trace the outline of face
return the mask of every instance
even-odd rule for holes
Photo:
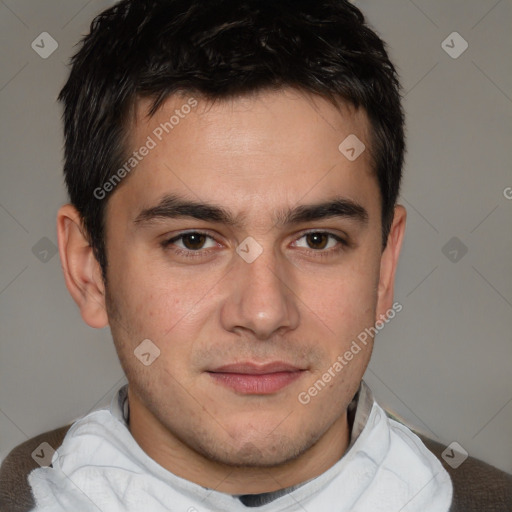
[[[331,432],[346,428],[346,408],[356,392],[370,356],[371,340],[340,369],[336,364],[363,330],[371,326],[390,307],[389,294],[381,293],[390,272],[383,272],[380,196],[368,148],[355,160],[347,158],[338,147],[352,133],[369,147],[369,129],[366,114],[343,105],[340,111],[325,100],[285,90],[211,104],[197,97],[173,97],[151,118],[145,116],[150,103],[140,102],[130,134],[130,147],[138,150],[137,165],[109,197],[106,211],[107,283],[107,313],[116,348],[130,384],[131,399],[173,437],[198,454],[219,463],[241,466],[275,466],[298,458]],[[144,339],[146,344],[146,366],[133,354]]]

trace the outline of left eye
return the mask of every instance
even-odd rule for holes
[[[343,242],[341,238],[336,236],[331,233],[319,232],[311,232],[313,233],[308,233],[299,238],[294,244],[296,246],[316,250],[322,250],[334,248],[338,244]]]
[[[187,233],[184,233],[166,242],[166,245],[174,245],[182,249],[193,251],[215,247],[216,244],[213,238],[203,233],[195,232],[191,232]]]

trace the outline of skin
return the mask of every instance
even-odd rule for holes
[[[392,307],[394,277],[405,226],[406,210],[397,205],[387,246],[383,251],[381,239],[380,195],[370,156],[369,127],[365,113],[343,105],[339,110],[322,98],[309,96],[289,89],[211,103],[198,97],[198,106],[158,143],[109,197],[106,211],[107,287],[81,226],[80,217],[71,205],[62,206],[57,217],[59,248],[67,286],[88,325],[99,328],[110,325],[117,352],[129,381],[130,431],[143,450],[164,468],[197,484],[231,494],[268,492],[309,480],[333,466],[346,451],[350,437],[346,409],[358,388],[372,352],[370,342],[305,406],[297,397],[313,385],[350,346],[359,333],[372,325]],[[247,394],[225,386],[209,372],[227,363],[249,362],[258,365],[279,360],[300,368],[297,378],[279,391],[265,394]],[[173,218],[159,217],[137,222],[141,212],[157,205],[167,193],[185,200],[218,205],[233,215],[236,224],[185,217]],[[280,224],[278,214],[299,206],[328,202],[336,198],[348,200],[365,209],[367,221],[348,215]],[[149,103],[143,99],[138,103],[130,133],[130,148],[139,148],[158,125],[166,120],[189,99],[173,96],[151,119],[146,115]],[[352,133],[365,143],[367,150],[352,163],[337,148]],[[143,339],[149,339],[160,349],[160,357],[146,367],[133,354]],[[256,240],[263,252],[249,264],[235,250],[248,236]],[[161,242],[195,229],[213,238],[180,239],[163,248]],[[333,234],[347,241],[346,247],[329,235],[305,236],[311,231]]]

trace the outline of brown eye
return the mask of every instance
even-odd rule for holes
[[[168,240],[163,241],[161,245],[166,249],[171,248],[191,253],[195,252],[200,253],[204,249],[210,249],[216,246],[215,240],[209,235],[205,233],[191,231],[183,233]]]
[[[330,232],[315,231],[313,232],[306,233],[294,242],[293,246],[314,252],[318,252],[319,255],[331,254],[336,251],[341,250],[348,245],[342,238]]]
[[[329,241],[329,234],[325,233],[311,233],[306,236],[307,243],[310,248],[320,250],[325,249]]]
[[[206,235],[199,233],[189,233],[187,234],[183,234],[181,237],[183,245],[186,249],[193,250],[197,250],[202,249],[208,237]]]

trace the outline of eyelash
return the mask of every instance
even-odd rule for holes
[[[325,258],[341,252],[349,247],[349,243],[339,236],[327,231],[311,231],[303,233],[296,241],[301,239],[308,235],[315,234],[324,234],[335,239],[338,243],[337,247],[324,250],[317,250],[311,249],[307,250],[307,253],[316,257]],[[167,249],[176,242],[188,235],[194,234],[198,235],[202,235],[210,239],[216,241],[213,237],[207,233],[200,231],[188,231],[163,241],[160,245],[165,249]],[[199,258],[210,252],[210,249],[189,250],[178,248],[173,248],[172,250],[175,254],[189,258]]]
[[[177,241],[184,238],[187,235],[195,234],[198,235],[202,235],[212,240],[215,240],[212,236],[207,233],[200,231],[188,231],[171,238],[172,239],[164,240],[161,245],[165,249],[169,249],[169,247]],[[211,250],[208,249],[199,249],[195,251],[178,248],[174,247],[172,250],[177,255],[186,257],[190,258],[205,257],[203,256]]]

